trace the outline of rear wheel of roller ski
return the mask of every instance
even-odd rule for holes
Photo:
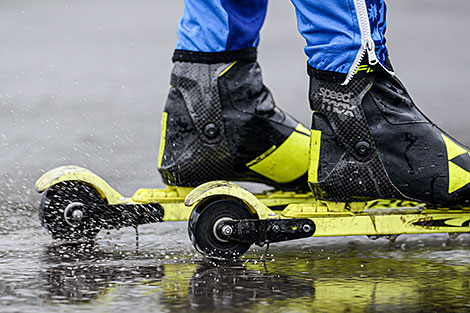
[[[38,210],[41,223],[51,234],[53,239],[64,240],[92,240],[101,229],[92,223],[84,223],[89,217],[85,209],[85,204],[105,204],[106,202],[96,189],[83,183],[75,182],[65,182],[50,187],[44,194]]]
[[[206,257],[214,259],[234,259],[244,254],[250,248],[251,244],[232,241],[224,239],[229,233],[231,229],[223,227],[223,222],[235,220],[254,219],[248,208],[238,201],[230,198],[222,198],[208,202],[204,201],[197,204],[189,218],[188,229],[189,236],[195,248]]]

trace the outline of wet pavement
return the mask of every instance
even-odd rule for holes
[[[238,262],[212,263],[195,253],[188,241],[184,221],[141,227],[139,245],[137,249],[132,229],[102,233],[94,245],[63,245],[52,243],[39,227],[31,225],[27,231],[15,231],[3,236],[0,258],[0,307],[2,312],[67,312],[71,311],[102,312],[139,310],[153,312],[197,311],[204,312],[224,311],[231,312],[387,312],[397,311],[416,312],[467,312],[470,308],[469,236],[465,235],[456,239],[450,239],[445,235],[419,236],[403,236],[394,243],[381,239],[374,241],[364,238],[305,239],[287,244],[272,245],[264,262],[260,260],[264,250],[258,249],[252,250]]]
[[[163,187],[155,167],[160,127],[160,116],[168,88],[171,55],[175,40],[176,23],[183,9],[182,2],[157,0],[124,1],[19,0],[0,2],[0,155],[0,312],[137,311],[168,312],[172,311],[321,312],[392,312],[470,312],[469,235],[451,239],[446,235],[402,236],[394,243],[383,239],[372,241],[365,237],[309,239],[271,246],[265,262],[260,261],[263,249],[252,250],[238,263],[211,263],[196,253],[189,242],[185,222],[141,226],[138,249],[133,228],[100,233],[94,246],[62,245],[52,241],[39,224],[36,210],[40,197],[33,190],[34,181],[45,171],[59,165],[74,164],[89,168],[104,178],[123,194],[130,195],[139,187]],[[468,130],[470,90],[467,86],[470,69],[468,54],[469,2],[462,0],[441,1],[433,0],[395,0],[389,3],[389,47],[397,72],[422,110],[435,121],[466,144],[470,144]],[[302,38],[296,33],[295,17],[288,1],[271,1],[259,51],[266,83],[274,93],[279,105],[308,125],[310,114],[307,102],[307,82]]]

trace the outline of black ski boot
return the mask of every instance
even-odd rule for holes
[[[309,183],[316,196],[322,199],[338,201],[360,201],[370,199],[405,199],[445,206],[468,206],[470,199],[470,158],[469,149],[454,139],[429,120],[415,105],[402,84],[397,78],[378,70],[372,74],[356,75],[350,83],[344,86],[337,80],[311,74],[310,95],[310,103],[313,110]]]
[[[159,170],[166,184],[191,187],[213,180],[227,180],[260,182],[286,190],[309,190],[307,179],[309,139],[309,130],[298,122],[275,106],[271,93],[263,84],[260,67],[256,61],[235,61],[237,62],[209,64],[188,62],[175,62],[171,78],[171,87],[163,115],[161,144],[159,158]]]

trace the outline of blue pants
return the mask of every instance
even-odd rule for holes
[[[366,55],[371,66],[379,63],[385,66],[387,57],[387,49],[385,45],[386,15],[386,3],[382,0],[291,0],[296,10],[299,31],[306,41],[305,52],[308,58],[308,65],[316,70],[331,72],[352,76],[357,70]],[[194,55],[196,61],[200,59],[210,63],[211,55],[237,58],[237,55],[246,56],[249,51],[257,47],[259,40],[259,33],[265,18],[267,6],[267,0],[185,0],[185,10],[182,18],[178,26],[176,51]]]

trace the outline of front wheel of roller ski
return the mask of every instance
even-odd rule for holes
[[[223,226],[224,222],[238,220],[253,219],[253,216],[245,205],[233,199],[226,198],[220,199],[210,199],[200,202],[193,210],[189,219],[188,226],[188,230],[189,236],[194,246],[200,253],[209,258],[214,259],[222,259],[227,260],[234,259],[244,254],[250,248],[251,244],[247,243],[231,241],[224,239],[230,230],[229,228]]]
[[[86,221],[90,220],[89,213],[85,208],[85,204],[105,204],[106,200],[99,194],[97,190],[87,184],[76,182],[65,182],[50,187],[44,194],[38,210],[40,222],[46,229],[52,235],[53,239],[73,241],[94,239],[101,228],[93,224]]]

